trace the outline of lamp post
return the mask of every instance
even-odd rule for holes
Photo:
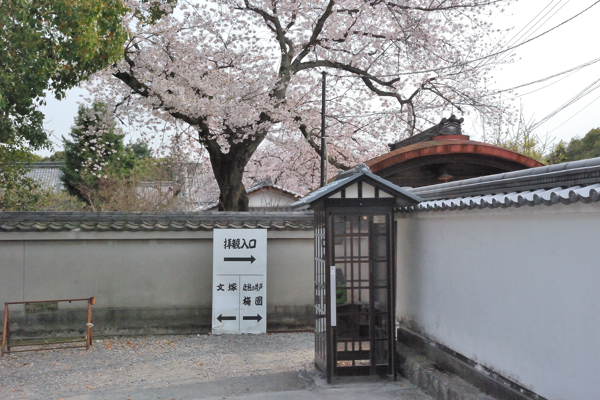
[[[322,101],[321,124],[321,177],[320,186],[322,187],[327,184],[327,153],[326,144],[325,121],[325,115],[326,93],[326,73],[324,70],[322,73]]]

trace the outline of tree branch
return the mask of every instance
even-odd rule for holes
[[[317,154],[321,155],[321,148],[315,143],[307,129],[306,125],[301,124],[299,128],[302,134],[307,141],[310,146],[317,152]],[[340,163],[329,155],[327,155],[327,160],[330,164],[339,169],[345,171],[346,171],[352,168]]]
[[[284,29],[282,28],[281,23],[275,14],[271,15],[265,11],[257,7],[251,6],[248,0],[244,0],[245,8],[246,9],[255,13],[261,16],[265,20],[268,26],[269,21],[272,25],[271,29],[276,35],[278,43],[282,53],[282,58],[286,57],[290,59],[293,57],[294,49],[293,42],[287,38],[286,38]],[[274,8],[274,12],[276,13],[276,8]],[[289,59],[287,63],[289,65]]]
[[[360,77],[365,77],[378,84],[383,86],[387,86],[391,87],[395,83],[399,81],[399,78],[395,78],[389,81],[385,81],[377,77],[373,76],[365,70],[342,63],[334,61],[326,60],[317,60],[313,61],[305,62],[299,64],[297,69],[294,70],[295,73],[302,70],[311,69],[319,67],[329,68],[343,71],[351,73],[356,75]]]
[[[439,5],[426,7],[410,6],[402,5],[398,3],[389,1],[384,3],[389,7],[400,9],[400,10],[417,11],[431,12],[436,11],[445,11],[461,9],[466,9],[478,7],[482,7],[496,4],[504,2],[501,0],[488,0],[486,1],[481,1],[474,4],[454,5],[442,6],[443,2]],[[379,1],[370,4],[373,5],[383,3],[383,1]]]
[[[334,0],[330,0],[323,14],[319,17],[311,35],[311,37],[302,50],[296,58],[291,64],[292,70],[296,71],[300,70],[297,68],[305,57],[310,53],[312,49],[318,42],[318,36],[322,33],[325,23],[332,13],[335,2]]]

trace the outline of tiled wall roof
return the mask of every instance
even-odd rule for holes
[[[190,213],[184,212],[158,213],[112,212],[95,213],[86,212],[0,212],[0,232],[105,231],[132,231],[136,232],[151,231],[209,231],[215,228],[260,228],[274,230],[313,230],[313,212],[297,212],[266,212],[262,213],[242,212],[210,212]]]
[[[570,204],[578,202],[589,203],[600,201],[600,158],[589,159],[517,171],[412,189],[411,192],[426,200],[410,209],[417,211],[435,211],[514,207],[561,204]]]
[[[578,202],[587,203],[596,202],[600,200],[600,183],[586,186],[558,187],[550,189],[529,190],[521,192],[515,192],[485,195],[483,196],[469,196],[449,199],[425,201],[414,208],[420,211],[434,211],[457,210],[492,208],[500,208],[528,206],[563,204],[570,204]]]

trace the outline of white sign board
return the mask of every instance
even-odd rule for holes
[[[213,229],[213,299],[212,334],[233,333],[266,333],[266,301],[267,229]]]

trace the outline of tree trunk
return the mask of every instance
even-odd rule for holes
[[[239,143],[231,145],[228,153],[222,153],[220,146],[213,140],[205,141],[204,144],[209,153],[211,163],[214,175],[217,181],[220,191],[218,211],[249,211],[249,206],[248,197],[242,180],[245,167],[258,146],[262,141],[265,136],[259,137],[255,136],[255,140],[245,140]]]
[[[249,207],[247,194],[242,180],[243,176],[243,171],[245,167],[246,163],[240,163],[240,157],[236,157],[231,151],[227,154],[223,154],[216,160],[211,155],[211,162],[215,177],[217,181],[220,190],[218,211],[248,211]]]

